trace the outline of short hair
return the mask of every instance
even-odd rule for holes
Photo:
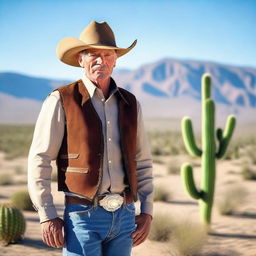
[[[81,57],[86,54],[88,53],[88,49],[86,49],[81,51],[77,54],[80,56]]]

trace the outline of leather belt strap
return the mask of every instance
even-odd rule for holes
[[[94,205],[95,203],[95,201],[93,200],[91,201],[87,199],[74,196],[70,196],[66,195],[65,198],[65,203],[68,204],[77,204],[90,205]],[[120,195],[124,197],[124,204],[129,204],[133,202],[133,199],[131,193],[127,192],[129,193],[124,193],[124,195]],[[98,204],[98,202],[106,196],[104,195],[99,195],[101,196],[97,196],[96,201],[97,206]]]

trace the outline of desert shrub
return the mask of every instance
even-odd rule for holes
[[[0,151],[2,151],[6,153],[6,158],[9,159],[13,159],[16,157],[23,156],[27,156],[32,139],[34,127],[33,125],[0,125]]]
[[[180,170],[181,166],[179,163],[175,162],[169,162],[167,166],[168,175],[169,174],[173,174],[175,175],[180,174]]]
[[[154,201],[161,201],[165,202],[171,199],[171,195],[169,191],[164,188],[160,186],[155,186],[154,195]]]
[[[15,169],[15,174],[22,174],[23,172],[23,167],[21,166],[15,166],[14,171]]]
[[[201,250],[207,239],[207,229],[201,224],[185,218],[175,217],[168,215],[163,214],[159,214],[154,216],[150,233],[148,238],[151,240],[170,243],[169,250],[170,255],[178,255],[191,256],[198,255]]]
[[[246,146],[244,150],[243,151],[243,155],[249,159],[251,163],[252,164],[256,164],[256,144],[252,145],[250,145]]]
[[[194,256],[198,255],[200,252],[207,239],[207,231],[206,227],[201,224],[188,219],[183,218],[179,219],[172,228],[173,230],[171,235],[170,246],[170,252],[173,253],[175,252],[175,255]]]
[[[251,164],[256,164],[256,137],[255,135],[251,136],[253,135],[247,136],[249,135],[245,135],[241,137],[240,137],[233,142],[232,141],[228,149],[228,153],[229,151],[234,152],[229,154],[238,155],[238,158],[244,158],[248,159]]]
[[[236,142],[237,143],[232,143],[232,139],[231,142],[228,148],[227,147],[227,151],[225,155],[224,154],[224,159],[228,160],[233,159],[239,159],[240,157],[240,147],[238,143]]]
[[[243,166],[242,169],[241,173],[243,178],[243,179],[248,180],[256,180],[256,171],[255,171],[251,168],[248,166]]]
[[[27,190],[22,190],[17,192],[12,195],[11,200],[12,204],[19,209],[24,210],[30,211],[34,211],[34,209],[32,205],[32,202],[30,198],[29,194]]]
[[[185,150],[180,132],[162,131],[163,132],[157,131],[153,131],[149,132],[149,139],[150,141],[152,154],[157,156],[162,155],[177,155],[185,152]]]
[[[152,156],[153,162],[153,163],[162,164],[166,163],[164,161],[164,160],[159,157],[159,156],[154,155]]]
[[[252,164],[256,164],[256,137],[255,135],[247,134],[243,133],[243,135],[235,138],[232,138],[231,141],[230,145],[228,147],[227,152],[225,155],[225,159],[237,159],[243,157],[250,159],[250,161]]]
[[[13,178],[10,174],[1,174],[0,177],[0,185],[4,186],[5,185],[12,185],[14,183]]]
[[[164,242],[169,240],[171,235],[173,224],[172,220],[171,220],[170,216],[159,214],[155,216],[154,217],[152,222],[151,231],[150,229],[149,239],[151,240]]]
[[[52,172],[51,179],[53,182],[57,182],[58,178],[57,172]]]
[[[246,189],[243,187],[237,185],[233,185],[229,187],[226,190],[222,191],[221,196],[218,198],[217,203],[217,208],[220,214],[223,215],[231,215],[238,207],[242,205],[248,193]]]

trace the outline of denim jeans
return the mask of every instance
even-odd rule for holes
[[[64,213],[64,217],[65,245],[63,249],[63,255],[66,256],[130,256],[132,247],[132,242],[131,233],[136,229],[135,220],[135,208],[134,203],[123,205],[124,206],[113,212],[106,211],[103,207],[98,206],[75,204],[67,204]]]

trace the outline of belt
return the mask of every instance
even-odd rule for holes
[[[65,203],[68,204],[75,204],[92,205],[98,205],[100,200],[105,199],[103,198],[110,194],[105,194],[107,195],[100,195],[98,196],[94,199],[92,201],[87,199],[74,196],[70,196],[66,195],[65,198]],[[124,198],[124,204],[129,204],[133,202],[133,198],[130,192],[126,192],[123,194],[120,195]]]

